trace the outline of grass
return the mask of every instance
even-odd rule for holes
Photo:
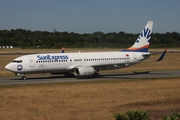
[[[0,86],[0,119],[12,119],[17,120],[32,119],[30,120],[36,119],[41,120],[48,119],[60,119],[67,120],[71,119],[76,120],[83,119],[90,120],[94,120],[105,119],[103,120],[113,119],[113,114],[128,110],[148,110],[150,114],[151,118],[157,118],[152,111],[164,111],[169,112],[174,109],[179,110],[180,96],[178,95],[180,90],[180,83],[179,78],[173,78],[169,79],[154,79],[142,80],[144,79],[136,80],[109,81],[87,82],[65,83],[52,84],[24,85],[4,86]]]

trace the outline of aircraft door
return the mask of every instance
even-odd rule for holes
[[[29,57],[29,65],[30,67],[34,67],[35,66],[35,62],[33,58],[34,57]]]

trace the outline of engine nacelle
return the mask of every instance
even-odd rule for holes
[[[94,68],[90,66],[81,66],[74,69],[74,75],[77,76],[93,76],[95,72]]]

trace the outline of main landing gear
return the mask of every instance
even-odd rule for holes
[[[99,73],[95,72],[93,76],[95,78],[96,78],[100,77]]]

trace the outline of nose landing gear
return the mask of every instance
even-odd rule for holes
[[[22,76],[22,79],[25,80],[26,80],[26,76]]]
[[[22,80],[26,80],[27,79],[25,75],[23,74],[18,73],[15,75],[22,77]]]

